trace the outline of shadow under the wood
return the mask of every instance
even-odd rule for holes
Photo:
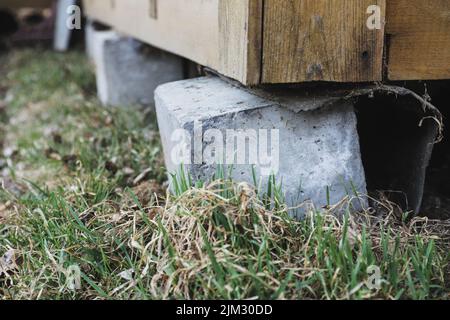
[[[443,140],[439,143],[435,144],[429,167],[427,173],[423,203],[421,211],[422,215],[427,216],[433,219],[450,219],[450,136],[447,130],[450,126],[450,81],[442,81],[438,82],[433,82],[428,84],[427,88],[433,104],[440,110],[443,116],[444,130],[444,135]]]
[[[365,96],[359,98],[356,103],[356,108],[362,157],[365,170],[369,194],[378,199],[382,195],[388,200],[397,204],[404,210],[408,210],[419,213],[422,203],[427,170],[438,132],[438,126],[436,120],[426,117],[434,115],[424,112],[422,103],[416,98],[411,95],[403,95],[386,94],[382,92],[376,92],[373,97]]]
[[[8,10],[0,10],[0,37],[5,37],[13,34],[18,30],[19,26],[18,22],[13,13]]]

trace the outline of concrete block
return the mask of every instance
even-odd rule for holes
[[[228,83],[216,77],[204,77],[161,85],[155,92],[156,107],[165,156],[166,165],[169,173],[176,173],[182,167],[196,180],[209,181],[220,165],[233,166],[232,175],[235,180],[253,183],[252,166],[261,178],[260,184],[264,189],[270,175],[274,174],[282,184],[288,206],[294,207],[309,201],[317,207],[339,203],[346,195],[355,196],[354,190],[362,194],[367,194],[365,176],[361,158],[356,118],[352,104],[333,96],[317,96],[311,97],[294,95],[290,92],[273,94],[245,89]],[[360,208],[364,203],[358,200],[353,204]]]
[[[76,0],[58,0],[57,5],[55,27],[54,43],[53,46],[56,51],[64,52],[68,50],[70,42],[72,31],[69,27],[67,23],[71,12],[69,9],[76,4]]]
[[[91,27],[87,40],[88,55],[93,56],[96,67],[98,96],[103,104],[115,106],[138,105],[154,105],[154,91],[158,85],[169,82],[184,79],[184,64],[182,58],[145,45],[134,39],[122,36],[113,31],[97,31]]]
[[[109,30],[104,31],[95,29],[91,23],[86,30],[86,47],[88,56],[91,60],[95,68],[97,88],[97,92],[99,100],[104,104],[108,104],[109,98],[108,100],[110,89],[109,82],[107,78],[106,66],[104,56],[105,43],[110,40],[111,42],[116,40],[120,37],[116,32]]]
[[[94,58],[95,56],[93,52],[94,44],[94,38],[96,34],[93,21],[89,19],[88,18],[85,24],[85,45],[86,53],[88,57],[91,62],[94,62]]]

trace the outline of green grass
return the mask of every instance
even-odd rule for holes
[[[310,213],[300,222],[292,220],[287,214],[279,186],[272,177],[267,190],[255,190],[251,185],[227,180],[223,169],[218,171],[215,182],[191,187],[190,178],[184,175],[175,176],[175,195],[166,195],[160,144],[154,119],[137,108],[102,108],[93,95],[95,85],[91,71],[82,54],[77,52],[61,55],[45,51],[23,50],[14,52],[8,59],[7,74],[0,81],[0,87],[9,88],[5,93],[7,107],[2,119],[0,140],[13,152],[6,161],[0,198],[0,257],[8,251],[11,255],[0,268],[0,297],[4,299],[160,299],[177,298],[200,299],[238,299],[251,298],[274,299],[448,299],[450,294],[449,249],[449,223],[418,219],[397,219],[393,213],[379,217],[368,213],[350,214],[338,218],[329,212]],[[366,285],[371,279],[373,266],[380,268],[381,288],[371,290]],[[73,290],[78,284],[70,280],[70,270],[81,270],[80,288]]]

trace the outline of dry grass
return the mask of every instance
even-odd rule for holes
[[[151,287],[153,296],[163,298],[273,298],[303,299],[332,298],[342,299],[355,298],[394,298],[398,292],[394,288],[397,284],[386,282],[383,289],[373,291],[367,289],[364,283],[367,279],[366,268],[372,264],[384,268],[397,259],[403,270],[395,270],[399,280],[414,269],[412,258],[403,258],[417,243],[418,238],[425,243],[437,242],[443,249],[449,246],[449,222],[432,221],[417,218],[407,223],[401,223],[391,214],[379,219],[370,213],[351,214],[341,219],[328,212],[310,212],[305,221],[294,221],[288,217],[286,210],[278,211],[268,210],[250,185],[218,181],[204,188],[187,190],[182,196],[173,199],[152,219],[156,230],[148,242],[137,245],[149,267],[154,266],[156,273],[152,276]],[[440,274],[433,274],[430,278],[445,280],[445,270]],[[445,249],[439,253],[445,255]]]
[[[8,241],[17,259],[12,261],[14,272],[10,270],[3,292],[5,298],[148,299],[184,298],[189,299],[350,299],[449,298],[449,271],[450,222],[435,221],[419,218],[401,222],[393,213],[378,218],[371,212],[347,215],[341,218],[326,212],[310,212],[303,221],[293,221],[284,210],[269,209],[250,185],[220,180],[200,188],[190,188],[180,195],[166,198],[150,192],[140,196],[130,190],[115,200],[109,199],[84,207],[79,204],[81,197],[75,194],[48,194],[40,204],[13,204],[15,215],[7,221]],[[70,291],[64,271],[75,263],[84,272],[81,290]],[[379,266],[382,279],[381,288],[374,290],[369,289],[366,284],[370,277],[367,271],[368,266]]]

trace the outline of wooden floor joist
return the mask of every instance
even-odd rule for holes
[[[116,29],[152,45],[192,60],[248,85],[279,83],[294,83],[316,81],[349,82],[369,82],[385,80],[407,80],[450,79],[450,1],[445,0],[225,0],[84,0],[85,13],[91,18],[112,26]],[[381,28],[372,29],[367,26],[367,21],[370,17],[369,6],[377,5],[381,15]]]

